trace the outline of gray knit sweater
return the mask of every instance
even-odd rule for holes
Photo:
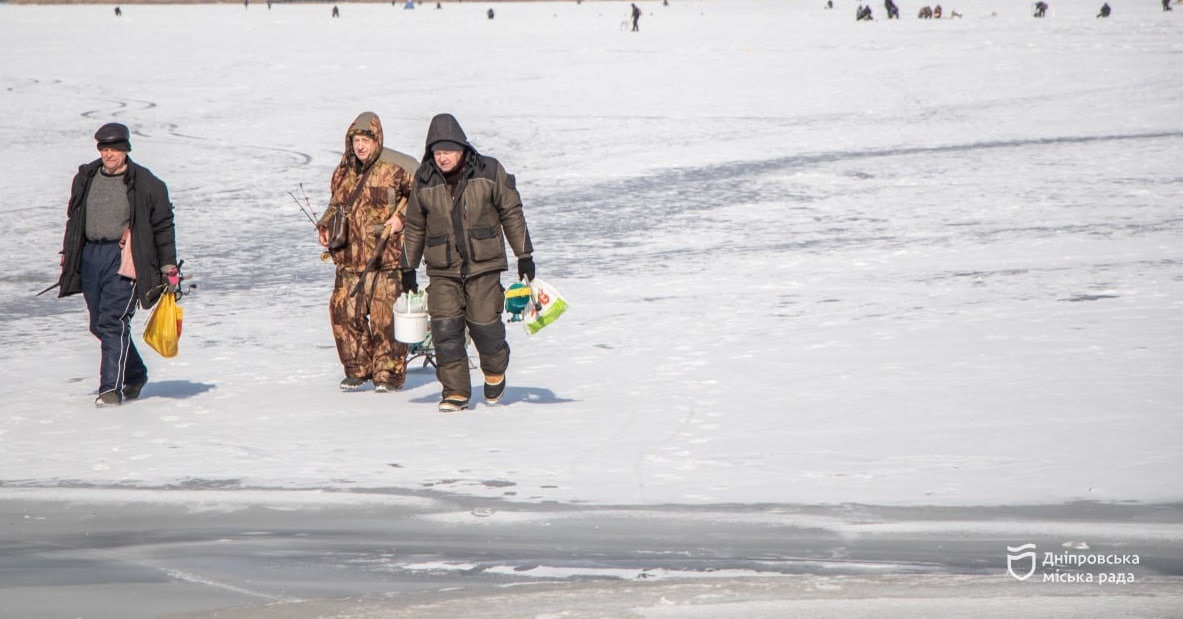
[[[106,174],[102,169],[93,178],[86,199],[86,237],[88,241],[106,241],[119,240],[125,230],[129,227],[131,210],[123,174],[111,176]]]

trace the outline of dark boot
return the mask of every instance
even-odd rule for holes
[[[341,391],[354,391],[360,389],[369,379],[369,377],[355,377],[347,376],[338,384]]]
[[[487,404],[492,405],[497,404],[501,398],[505,390],[506,382],[504,374],[497,375],[485,374],[484,395]]]
[[[112,390],[103,393],[98,396],[95,401],[95,406],[100,408],[118,406],[121,404],[120,396],[117,391]]]
[[[466,409],[468,405],[468,398],[459,394],[451,394],[444,397],[440,402],[438,410],[443,413],[456,412]]]

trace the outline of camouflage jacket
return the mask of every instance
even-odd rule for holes
[[[332,177],[330,203],[317,226],[325,228],[337,209],[346,209],[349,224],[348,244],[330,253],[336,266],[354,272],[362,272],[374,254],[380,241],[384,223],[397,212],[405,221],[405,206],[399,208],[412,191],[415,160],[409,156],[383,147],[383,132],[379,118],[374,113],[366,112],[358,116],[346,132],[344,154]],[[402,232],[393,235],[387,241],[377,270],[391,270],[397,268],[401,254]],[[366,133],[377,141],[379,150],[366,161],[360,161],[353,150],[352,139],[357,133]],[[364,186],[350,205],[346,203],[364,177]]]

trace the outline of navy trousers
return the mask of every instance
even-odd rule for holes
[[[118,242],[88,242],[83,249],[81,265],[82,288],[90,318],[90,332],[101,342],[101,357],[99,394],[114,391],[122,396],[124,384],[142,384],[147,382],[147,369],[133,342],[130,323],[135,311],[135,281],[118,274],[121,254]]]

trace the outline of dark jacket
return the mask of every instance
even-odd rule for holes
[[[423,161],[416,173],[414,187],[408,204],[400,269],[409,270],[416,269],[421,259],[425,262],[427,275],[460,278],[509,269],[505,245],[507,241],[518,259],[532,256],[532,246],[515,180],[495,158],[480,155],[468,142],[457,121],[451,115],[443,114],[434,118],[428,132],[427,146]],[[431,152],[431,145],[439,141],[453,141],[465,146],[464,169],[456,184],[454,197]]]
[[[137,277],[136,296],[141,308],[151,308],[163,291],[162,265],[177,265],[175,241],[174,216],[166,185],[146,168],[132,162],[129,156],[124,177],[131,209],[130,221],[132,252]],[[63,261],[60,283],[59,298],[82,292],[81,271],[82,249],[86,242],[85,233],[86,214],[85,209],[86,197],[94,177],[103,166],[100,158],[82,166],[73,180],[62,249]]]

